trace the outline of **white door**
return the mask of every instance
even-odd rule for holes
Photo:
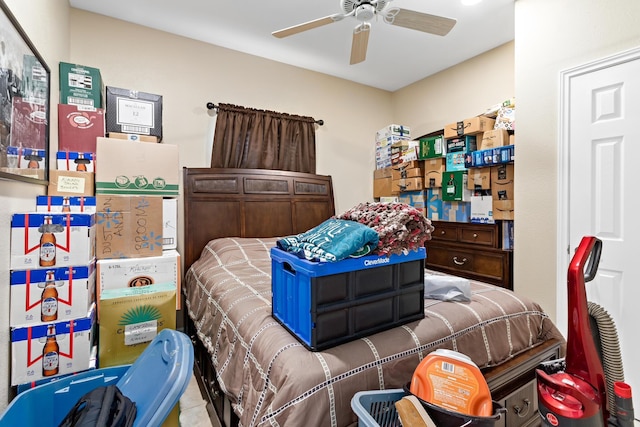
[[[566,182],[560,189],[560,204],[565,210],[559,224],[559,236],[562,262],[558,264],[560,285],[558,303],[558,319],[565,333],[567,328],[566,269],[573,252],[584,235],[594,235],[603,241],[603,249],[596,278],[586,285],[588,299],[602,306],[614,319],[619,337],[626,381],[632,385],[635,408],[640,408],[640,342],[636,328],[640,325],[640,49],[580,67],[564,74],[564,89],[562,98],[561,147],[564,151],[561,157],[560,168]]]

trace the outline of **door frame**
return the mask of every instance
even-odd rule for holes
[[[572,88],[571,83],[574,78],[590,73],[640,59],[640,46],[616,54],[592,61],[560,72],[559,95],[558,148],[557,171],[558,176],[557,199],[558,218],[557,222],[556,301],[556,324],[565,337],[567,336],[568,311],[567,304],[567,289],[566,284],[568,267],[571,255],[569,225],[570,216],[569,207],[569,192],[570,174],[569,165],[570,125],[569,121],[570,115]]]

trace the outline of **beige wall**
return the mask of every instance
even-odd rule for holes
[[[558,116],[560,71],[640,45],[640,26],[636,25],[640,17],[640,2],[633,0],[617,0],[604,2],[599,0],[516,0],[515,78],[517,99],[517,135],[515,191],[517,195],[515,225],[515,287],[536,299],[552,315],[556,313],[556,286],[566,286],[566,265],[558,265],[557,242]],[[557,270],[563,279],[557,284]]]
[[[310,116],[326,122],[317,132],[317,173],[332,175],[335,184],[336,210],[343,211],[372,195],[372,171],[374,167],[374,132],[388,123],[391,116],[391,93],[200,42],[78,10],[71,9],[71,61],[99,68],[106,85],[148,92],[163,95],[163,142],[179,146],[180,166],[203,167],[210,165],[209,151],[214,119],[206,113],[206,102],[227,103]]]
[[[54,106],[58,101],[58,78],[57,63],[69,55],[69,9],[68,0],[5,0],[5,2],[51,70],[51,79],[52,83],[51,100]],[[44,186],[13,181],[0,180],[0,283],[0,354],[0,411],[3,410],[9,398],[10,387],[9,314],[9,235],[11,215],[16,212],[24,212],[35,208],[35,196],[47,193]],[[51,150],[57,150],[57,126],[52,123],[51,140]],[[56,117],[54,108],[50,117]]]
[[[447,124],[481,114],[490,106],[515,96],[514,73],[514,42],[509,42],[471,59],[395,92],[392,99],[394,123],[401,123],[411,126],[412,134],[418,136],[442,129]]]

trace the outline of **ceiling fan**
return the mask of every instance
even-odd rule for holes
[[[385,23],[437,35],[446,36],[456,23],[455,19],[448,18],[395,7],[386,7],[394,0],[340,0],[340,6],[344,13],[338,13],[279,30],[272,33],[274,37],[282,38],[339,21],[348,17],[354,17],[359,23],[355,28],[353,32],[350,63],[351,65],[359,63],[365,60],[371,26],[370,21],[379,14]]]

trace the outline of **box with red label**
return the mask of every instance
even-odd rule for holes
[[[96,213],[96,196],[37,196],[36,201],[36,212],[67,212],[90,213]]]
[[[95,310],[91,310],[91,316],[68,321],[45,323],[31,326],[11,328],[11,385],[17,385],[85,370],[91,368],[91,354],[93,337],[94,315]]]
[[[76,265],[87,265],[92,262],[95,254],[95,214],[79,213],[34,213],[13,214],[11,224],[10,269],[28,269],[66,267]]]
[[[48,269],[20,270],[13,270],[10,275],[10,326],[24,326],[44,322],[55,322],[75,319],[88,316],[95,298],[95,284],[96,278],[95,263],[93,262],[88,265],[64,267]]]
[[[57,169],[65,171],[94,172],[94,154],[90,152],[59,151],[57,153]]]
[[[58,148],[60,151],[87,152],[96,153],[96,138],[105,136],[105,114],[104,109],[65,104],[58,104]]]

